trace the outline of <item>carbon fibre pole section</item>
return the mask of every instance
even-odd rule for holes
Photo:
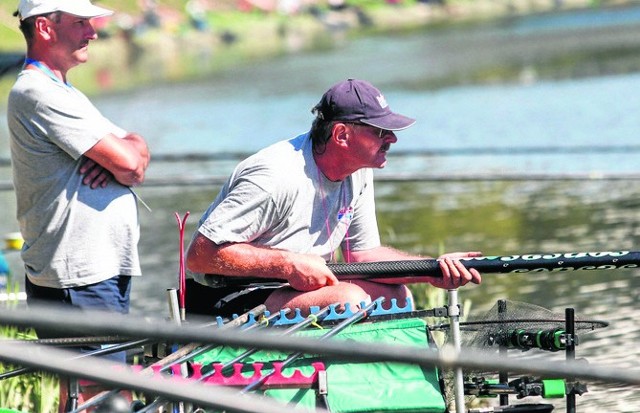
[[[628,268],[636,268],[640,266],[640,252],[634,251],[608,251],[606,252],[578,252],[497,256],[487,256],[459,259],[469,268],[474,268],[481,272],[488,273],[516,273],[539,272],[553,272],[587,270],[604,270]],[[340,278],[343,274],[346,279],[371,278],[367,276],[400,276],[421,275],[438,277],[442,276],[437,260],[431,259],[427,260],[415,260],[357,263],[348,263],[328,264],[329,268]]]
[[[486,256],[460,259],[467,268],[474,268],[482,273],[528,273],[551,272],[626,269],[638,268],[640,264],[640,251],[602,251],[600,252],[579,252],[549,253],[497,256]],[[327,264],[330,270],[341,280],[346,280],[416,276],[422,276],[443,277],[437,260],[433,259],[418,260],[389,261],[352,263],[331,263]],[[274,283],[286,283],[283,279],[264,277],[227,277],[216,275],[207,275],[207,283],[212,286],[229,286]]]

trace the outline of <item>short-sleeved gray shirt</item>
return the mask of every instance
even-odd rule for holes
[[[289,140],[274,144],[256,153],[239,164],[212,204],[201,218],[198,231],[216,244],[244,242],[301,253],[312,253],[322,256],[329,262],[335,249],[343,244],[352,251],[370,249],[380,245],[374,202],[373,174],[371,169],[361,169],[343,181],[331,182],[319,171],[313,158],[311,141],[308,133]]]
[[[83,177],[79,172],[83,154],[109,133],[122,137],[127,133],[104,117],[81,92],[50,77],[38,70],[22,70],[10,93],[8,104],[8,120],[14,184],[17,201],[17,217],[25,243],[22,254],[27,275],[32,283],[43,287],[66,288],[96,283],[118,275],[141,275],[137,246],[139,235],[138,213],[135,197],[129,188],[113,181],[105,188],[92,189],[81,182]]]

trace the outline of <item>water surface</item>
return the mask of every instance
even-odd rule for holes
[[[437,176],[477,176],[478,182],[435,180],[377,184],[378,214],[384,243],[422,254],[437,255],[440,250],[455,251],[479,250],[489,255],[637,249],[640,221],[637,211],[639,190],[636,180],[495,181],[481,178],[501,174],[589,174],[594,177],[610,174],[637,174],[638,153],[640,65],[637,52],[640,44],[639,8],[622,10],[598,10],[502,20],[499,24],[462,26],[395,36],[385,36],[349,41],[332,50],[288,56],[243,67],[195,83],[157,86],[94,98],[97,106],[118,124],[144,134],[154,155],[200,153],[249,152],[307,130],[312,119],[310,110],[328,86],[346,77],[366,78],[381,88],[394,110],[417,118],[417,125],[401,133],[392,151],[442,151],[447,155],[391,158],[387,167],[375,173],[378,178],[398,173]],[[639,338],[637,325],[640,272],[632,270],[509,276],[485,275],[482,285],[462,288],[461,299],[470,301],[472,311],[483,312],[501,298],[532,303],[561,313],[567,307],[575,308],[579,317],[609,320],[609,327],[584,336],[577,353],[595,363],[616,363],[635,369],[640,351],[633,343]],[[140,244],[144,277],[134,284],[132,304],[134,314],[166,313],[165,290],[177,286],[178,260],[178,232],[174,212],[192,212],[187,225],[187,239],[220,186],[212,178],[228,175],[236,161],[153,163],[148,178],[211,179],[211,185],[195,186],[142,187],[138,190],[153,211],[141,210],[142,239]],[[630,412],[640,410],[640,399],[633,388],[594,384],[588,393],[578,399],[578,412]],[[0,190],[0,233],[16,231],[13,192]],[[0,116],[0,158],[8,157],[5,116]],[[9,168],[0,167],[0,180],[10,180]],[[15,254],[8,257],[19,274],[19,260]],[[415,286],[416,297],[429,287]]]

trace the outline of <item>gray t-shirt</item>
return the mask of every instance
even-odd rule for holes
[[[372,169],[361,169],[342,182],[331,182],[319,171],[313,158],[311,141],[307,133],[290,140],[276,143],[256,153],[239,164],[201,219],[198,231],[216,244],[244,242],[301,253],[310,253],[320,255],[330,262],[334,250],[342,245],[352,251],[371,249],[379,246],[380,242],[375,211]],[[200,276],[194,273],[194,279],[199,280]]]
[[[22,254],[27,276],[36,285],[54,288],[66,288],[96,283],[118,275],[141,275],[137,246],[139,235],[138,213],[135,197],[129,188],[111,180],[106,188],[92,189],[81,182],[83,177],[79,172],[83,154],[109,133],[122,137],[127,133],[106,119],[81,92],[50,77],[38,70],[22,70],[10,93],[8,104],[8,120],[14,184],[17,201],[17,217],[25,243]]]

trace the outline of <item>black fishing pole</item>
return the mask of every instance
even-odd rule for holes
[[[151,339],[140,339],[138,340],[130,341],[118,344],[114,344],[106,348],[102,348],[79,354],[79,355],[73,358],[74,360],[92,356],[95,357],[111,354],[127,350],[141,346],[150,343]],[[30,373],[36,371],[32,368],[27,367],[17,368],[17,369],[0,374],[0,381],[18,376],[24,374]],[[47,340],[30,340],[26,341],[20,341],[23,343],[27,342],[29,343],[42,345],[47,343]],[[16,343],[21,342],[16,340]],[[52,341],[50,338],[48,341]]]
[[[579,271],[593,270],[631,269],[640,267],[640,251],[607,251],[603,252],[579,252],[547,253],[499,256],[484,256],[459,259],[468,268],[473,268],[482,273],[499,273],[506,274]],[[415,276],[443,277],[438,260],[434,259],[348,263],[330,263],[326,266],[341,280],[371,279],[380,278],[397,278]],[[208,285],[217,287],[274,283],[286,283],[283,279],[256,277],[221,276],[207,274],[206,279]]]

